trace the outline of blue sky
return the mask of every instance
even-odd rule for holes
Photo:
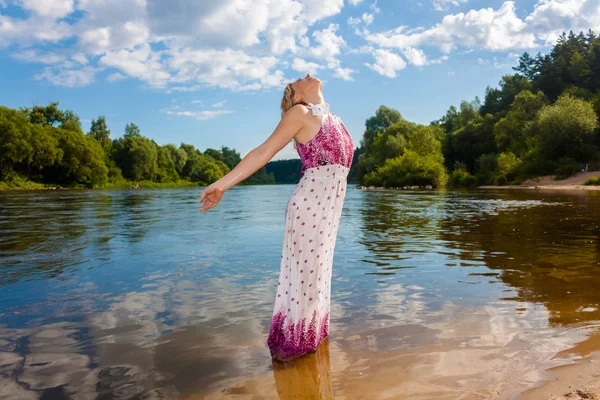
[[[279,105],[284,84],[308,72],[322,80],[324,96],[332,111],[343,119],[358,146],[366,121],[381,104],[397,109],[409,120],[425,124],[442,116],[450,105],[483,96],[486,86],[495,86],[503,74],[509,73],[521,52],[546,52],[562,30],[600,30],[600,0],[525,0],[519,1],[443,0],[399,1],[341,0],[0,0],[0,104],[16,108],[58,100],[62,108],[71,109],[81,117],[87,131],[91,120],[105,114],[113,138],[121,136],[126,123],[135,122],[144,134],[161,144],[186,142],[202,149],[227,145],[245,155],[269,136],[279,121]],[[290,143],[274,159],[295,157]]]

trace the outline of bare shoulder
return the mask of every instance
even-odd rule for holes
[[[299,121],[303,124],[308,120],[308,116],[310,111],[305,105],[301,104],[296,104],[285,113],[284,117],[287,119]]]

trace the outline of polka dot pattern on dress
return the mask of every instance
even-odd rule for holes
[[[350,168],[335,164],[326,168],[318,167],[307,168],[298,185],[299,189],[291,196],[286,210],[284,243],[282,253],[278,288],[268,341],[272,357],[283,361],[292,359],[316,350],[321,341],[329,336],[331,282],[333,257],[338,228],[343,206],[344,196],[347,180],[337,178],[341,176],[347,176]],[[306,206],[298,208],[293,205],[303,201]],[[317,197],[328,200],[319,201]]]

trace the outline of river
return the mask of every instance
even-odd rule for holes
[[[447,399],[511,398],[539,381],[550,366],[565,364],[590,349],[600,323],[600,192],[519,190],[432,191],[358,190],[349,184],[334,254],[330,338],[315,354],[286,366],[272,365],[266,343],[276,287],[282,242],[285,207],[295,185],[237,186],[226,193],[218,207],[201,214],[197,202],[202,189],[70,190],[35,192],[0,192],[0,399],[148,399],[169,398],[293,399],[297,398],[376,399],[382,398]]]

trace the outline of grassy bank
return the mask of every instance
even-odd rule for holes
[[[197,187],[204,187],[208,185],[204,182],[194,182],[187,180],[179,180],[172,182],[156,182],[147,180],[134,182],[134,181],[123,180],[116,182],[111,182],[101,185],[69,184],[45,183],[35,182],[18,176],[9,181],[0,181],[0,191],[19,190],[48,190],[71,189],[136,189],[159,188],[174,188]],[[242,182],[236,186],[243,186],[261,184],[267,183],[252,183]]]
[[[0,181],[0,191],[15,190],[47,190],[70,189],[118,189],[141,188],[169,188],[192,187],[205,186],[203,182],[194,182],[186,180],[180,180],[173,182],[166,182],[140,181],[136,182],[123,180],[118,182],[112,182],[101,185],[92,186],[81,184],[67,184],[45,183],[40,183],[25,179],[21,177],[17,177],[9,181]]]

